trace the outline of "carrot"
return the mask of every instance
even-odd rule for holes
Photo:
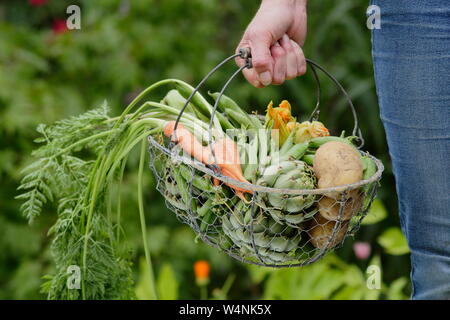
[[[211,153],[209,146],[205,147],[197,140],[195,136],[191,133],[182,125],[179,123],[175,131],[175,121],[168,121],[164,127],[164,134],[178,144],[186,152],[203,163],[209,165],[214,163],[214,158]],[[222,174],[238,181],[249,183],[243,175],[240,162],[240,158],[236,142],[226,137],[218,140],[214,145],[214,153],[217,164],[221,170]],[[243,199],[243,192],[254,193],[250,190],[247,190],[228,184],[227,185],[235,190],[237,195]],[[213,179],[213,183],[217,186],[219,183],[217,179]]]
[[[214,145],[214,153],[217,164],[221,169],[223,174],[238,181],[242,182],[251,183],[243,177],[242,169],[240,163],[240,158],[237,146],[235,142],[226,137],[218,140]],[[247,190],[234,186],[229,186],[237,191],[241,192],[254,193],[250,190]]]
[[[186,129],[183,125],[179,123],[175,132],[175,121],[168,121],[164,127],[164,134],[175,142],[186,152],[191,155],[195,158],[203,163],[207,164],[211,164],[211,154],[209,148],[202,145],[193,134]]]

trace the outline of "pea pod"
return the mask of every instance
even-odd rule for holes
[[[239,153],[239,157],[242,171],[243,171],[244,173],[248,163],[248,157],[247,150],[249,146],[246,142],[247,140],[247,136],[244,131],[239,133],[237,144]]]
[[[212,112],[212,107],[204,97],[197,91],[192,98],[191,102],[196,108],[198,110],[204,115],[210,119]],[[194,90],[194,88],[188,84],[182,81],[177,81],[175,84],[177,90],[184,98],[188,99]],[[223,118],[220,113],[216,113],[217,116],[214,117],[214,125],[217,130],[222,129],[221,125],[220,118]]]
[[[251,120],[248,116],[236,111],[232,109],[228,109],[224,111],[225,115],[229,117],[232,120],[235,127],[238,128],[250,129],[253,128],[253,124]]]
[[[186,211],[189,209],[187,205],[182,201],[176,199],[176,198],[169,194],[168,194],[166,195],[165,196],[165,201],[167,202],[174,207],[181,210]]]
[[[294,141],[295,131],[292,131],[288,136],[281,147],[279,151],[280,155],[282,155],[292,148],[294,145]]]
[[[185,106],[186,100],[177,90],[173,89],[166,94],[166,95],[161,102],[162,103],[177,109],[180,110]],[[191,102],[186,108],[186,112],[194,113],[195,115],[194,107]]]
[[[259,145],[258,143],[259,149],[259,161],[258,161],[260,166],[265,166],[268,162],[269,158],[268,155],[268,151],[269,139],[268,135],[271,134],[269,130],[258,130],[259,140]]]
[[[371,177],[376,173],[377,168],[375,162],[367,156],[360,157],[363,164],[363,180],[369,179]]]
[[[189,190],[189,186],[180,173],[179,168],[180,167],[173,166],[172,169],[172,173],[175,180],[177,184],[178,190],[184,203],[187,204],[189,203],[189,197],[190,199]]]
[[[314,155],[312,154],[306,154],[301,157],[301,160],[305,162],[309,165],[312,166],[314,161]]]
[[[201,177],[184,165],[180,165],[179,170],[181,175],[185,180],[188,184],[191,180],[193,186],[203,191],[209,192],[213,192],[213,188],[209,179],[205,177]]]
[[[250,116],[244,111],[240,108],[236,102],[226,95],[222,95],[218,105],[219,110],[227,114],[231,109],[232,111],[230,115],[237,115],[236,119],[243,119],[248,126],[248,128],[263,128],[262,123],[257,119]],[[208,92],[209,95],[216,101],[219,95],[219,92],[214,93]]]
[[[318,148],[324,144],[328,142],[335,141],[341,142],[354,146],[352,142],[352,141],[355,137],[352,136],[344,138],[333,136],[325,136],[327,137],[322,137],[312,138],[309,142],[309,147],[317,149]]]
[[[228,109],[229,109],[237,111],[241,110],[241,109],[233,99],[224,94],[222,94],[221,98],[218,105],[218,109],[223,112],[224,112]],[[219,96],[220,92],[211,93],[213,92],[208,92],[209,95],[215,100],[217,100]]]
[[[191,99],[191,103],[204,115],[210,118],[212,106],[211,108],[211,106],[202,95],[198,92],[197,91]],[[177,90],[181,95],[183,97],[186,99],[190,98],[189,97],[192,93],[194,89],[194,88],[187,84],[188,83],[180,82],[176,82],[175,86]]]
[[[224,130],[232,130],[237,128],[221,113],[217,111],[216,110],[215,117],[217,117],[218,118],[221,125]]]
[[[197,209],[197,213],[199,217],[203,217],[204,216],[209,212],[212,207],[213,203],[213,199],[211,198],[209,198],[202,206]]]
[[[377,169],[375,162],[367,156],[360,157],[363,164],[363,180],[366,180],[373,176],[376,173]],[[363,191],[367,192],[373,184],[368,184],[362,187]]]
[[[296,144],[291,148],[284,153],[285,154],[280,154],[280,160],[278,161],[293,160],[297,160],[303,157],[308,147],[308,141],[304,143]]]
[[[215,218],[216,218],[216,215],[213,209],[211,208],[212,209],[208,210],[203,218],[200,226],[200,230],[203,232],[207,231],[208,226],[209,226],[213,223]]]
[[[244,177],[249,181],[254,181],[255,177],[256,177],[256,173],[258,166],[258,145],[259,147],[258,140],[258,134],[255,134],[254,138],[253,139],[250,143],[248,149],[248,163],[244,171]]]

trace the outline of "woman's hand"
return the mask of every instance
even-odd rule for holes
[[[307,14],[306,12],[307,0],[263,0],[258,11],[246,30],[241,41],[238,46],[237,51],[241,48],[247,47],[251,48],[253,69],[243,69],[244,75],[249,82],[256,87],[262,87],[272,84],[281,84],[287,79],[291,79],[304,74],[306,71],[306,62],[302,47],[306,38],[307,26]],[[236,58],[236,63],[240,66],[244,65],[244,60],[240,58]]]

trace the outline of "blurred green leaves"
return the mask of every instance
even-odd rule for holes
[[[152,282],[152,278],[149,273],[145,258],[141,257],[139,260],[139,280],[136,285],[135,289],[136,297],[141,300],[155,300],[156,298],[153,294],[151,289],[152,285],[151,280]]]
[[[334,254],[329,254],[318,263],[299,268],[273,269],[250,266],[249,269],[253,280],[258,283],[264,283],[263,299],[294,299],[317,300],[322,299],[345,300],[374,300],[382,298],[385,299],[405,299],[404,290],[408,283],[407,279],[403,277],[396,280],[390,285],[382,284],[380,289],[370,289],[367,284],[367,274],[355,265],[347,264]],[[379,256],[375,256],[368,265],[376,265],[381,269],[381,262]]]
[[[380,199],[376,198],[375,198],[369,211],[366,216],[362,222],[362,225],[368,225],[375,224],[383,220],[387,217],[387,211],[383,203]]]
[[[176,279],[175,273],[170,264],[164,264],[161,268],[160,272],[157,279],[157,287],[159,299],[166,300],[176,300],[178,297],[178,290],[179,284]]]
[[[395,255],[401,255],[409,253],[409,249],[405,238],[400,229],[396,227],[391,227],[383,232],[377,239],[378,243],[385,249],[388,254]]]

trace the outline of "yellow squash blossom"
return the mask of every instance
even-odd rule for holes
[[[291,122],[295,122],[295,118],[291,115],[291,106],[287,100],[283,100],[279,105],[279,107],[273,108],[273,102],[271,101],[268,106],[267,111],[266,119],[269,123],[273,124],[272,129],[272,136],[275,138],[278,133],[279,145],[281,146],[285,141],[289,135],[290,131],[287,128],[287,124]],[[278,132],[275,130],[279,130]]]
[[[321,122],[317,121],[303,121],[305,122],[295,124],[295,129],[296,131],[294,139],[295,143],[301,143],[311,139],[317,137],[329,136],[330,134],[327,128]]]
[[[279,105],[279,107],[273,108],[273,101],[270,102],[267,108],[266,120],[272,127],[272,138],[278,140],[280,148],[288,137],[291,132],[295,131],[294,139],[295,143],[301,143],[316,137],[328,136],[330,135],[328,130],[320,121],[305,121],[301,123],[298,123],[291,113],[291,105],[287,100],[283,100]]]

